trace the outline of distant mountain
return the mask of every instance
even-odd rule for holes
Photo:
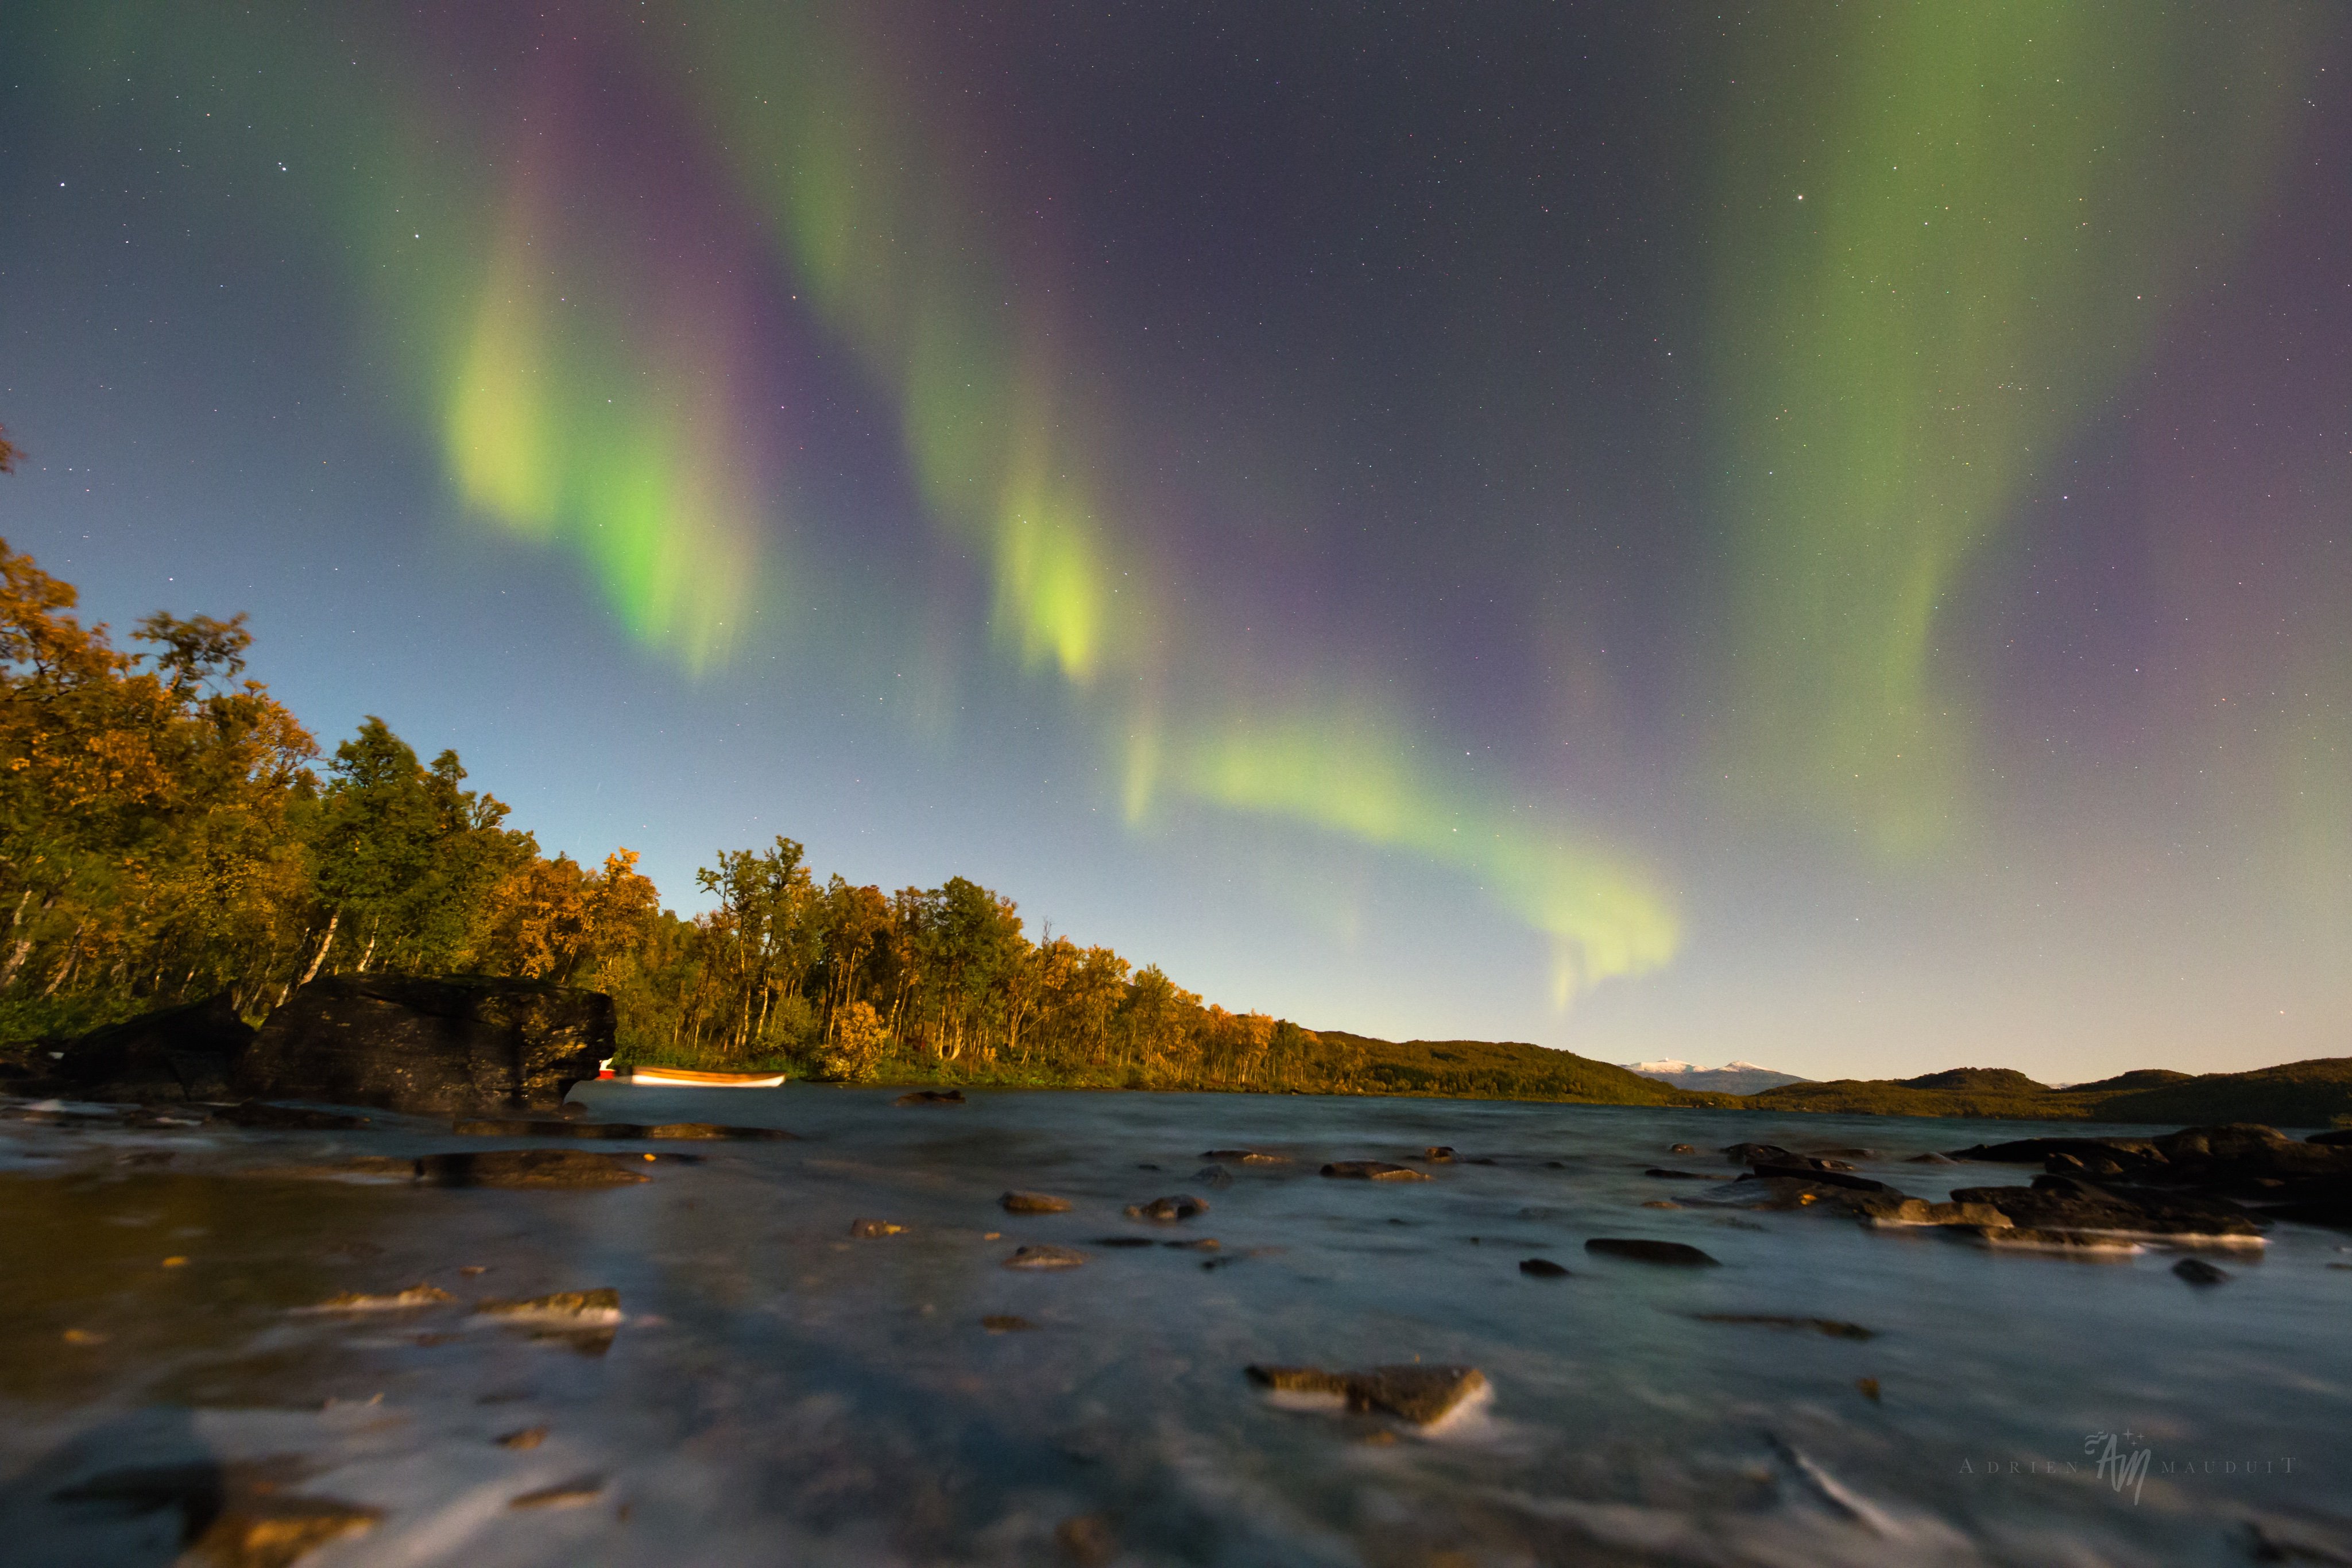
[[[1957,1116],[2167,1124],[2257,1122],[2279,1127],[2320,1127],[2352,1124],[2352,1058],[2315,1059],[2240,1073],[2191,1075],[2154,1068],[2063,1088],[2043,1085],[2013,1070],[1962,1068],[1901,1081],[1839,1081],[1786,1085],[1762,1092],[1750,1102],[1757,1109],[1929,1116]]]
[[[1810,1081],[1738,1060],[1718,1068],[1703,1068],[1679,1059],[1645,1062],[1622,1064],[1628,1071],[1691,1090],[1745,1095],[1782,1085],[1802,1083]]]

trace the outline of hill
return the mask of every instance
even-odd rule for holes
[[[1326,1073],[1353,1092],[1480,1098],[1580,1101],[1593,1103],[1735,1107],[1744,1103],[1731,1095],[1690,1091],[1607,1063],[1528,1043],[1461,1040],[1394,1042],[1336,1030],[1318,1031]]]
[[[2232,1074],[2191,1075],[2163,1070],[2140,1070],[2095,1082],[2053,1090],[2011,1070],[1957,1069],[1903,1081],[1849,1080],[1782,1086],[1748,1097],[1746,1103],[1759,1109],[1915,1116],[2185,1124],[2257,1122],[2283,1127],[2326,1126],[2352,1120],[2352,1057],[2307,1061]]]

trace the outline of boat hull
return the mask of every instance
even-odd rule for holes
[[[616,1080],[638,1086],[657,1087],[734,1088],[772,1088],[782,1086],[787,1080],[783,1073],[765,1074],[710,1072],[677,1069],[638,1068],[625,1079]]]

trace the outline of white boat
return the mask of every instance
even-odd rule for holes
[[[660,1067],[637,1067],[624,1080],[615,1075],[615,1081],[644,1086],[716,1088],[772,1088],[781,1086],[788,1080],[785,1073],[759,1073],[717,1072]]]

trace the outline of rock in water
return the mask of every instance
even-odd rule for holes
[[[1076,1249],[1043,1244],[1019,1246],[1003,1266],[1009,1269],[1024,1270],[1062,1270],[1084,1266],[1086,1255]]]
[[[165,1009],[91,1031],[66,1043],[56,1061],[55,1074],[79,1097],[110,1100],[217,1100],[228,1097],[230,1075],[256,1033],[237,1014],[227,991],[204,1000]]]
[[[1124,1212],[1128,1218],[1169,1222],[1189,1219],[1207,1211],[1209,1206],[1204,1201],[1188,1194],[1159,1197],[1145,1204],[1128,1206]]]
[[[897,1097],[892,1103],[898,1106],[919,1105],[961,1104],[967,1103],[961,1090],[952,1089],[944,1091],[926,1089],[912,1091]]]
[[[1000,1205],[1006,1212],[1023,1214],[1045,1214],[1068,1212],[1072,1207],[1071,1201],[1055,1196],[1028,1191],[1011,1190],[1001,1195]]]
[[[599,1060],[614,1054],[614,1011],[609,996],[527,980],[428,979],[395,975],[354,976],[316,979],[275,1012],[238,1059],[231,1081],[243,1094],[380,1106],[404,1112],[449,1114],[556,1110],[573,1083],[596,1078]]]
[[[1327,1177],[1383,1181],[1416,1181],[1432,1179],[1428,1174],[1404,1166],[1380,1161],[1341,1161],[1324,1165],[1320,1174]]]
[[[1213,1149],[1203,1153],[1202,1158],[1229,1164],[1290,1164],[1288,1157],[1248,1149]]]
[[[882,1239],[903,1233],[905,1227],[887,1220],[862,1218],[854,1220],[849,1230],[853,1239]]]
[[[2172,1271],[2179,1279],[2193,1285],[2205,1286],[2215,1285],[2227,1281],[2231,1276],[2225,1271],[2204,1260],[2187,1257],[2175,1263]]]
[[[1529,1276],[1542,1278],[1557,1278],[1569,1276],[1570,1271],[1564,1267],[1549,1260],[1538,1258],[1531,1258],[1521,1261],[1518,1265],[1519,1271]]]
[[[1811,1331],[1826,1336],[1864,1341],[1875,1337],[1875,1332],[1853,1323],[1823,1318],[1767,1314],[1726,1313],[1694,1313],[1696,1321],[1726,1324],[1748,1325]]]
[[[482,1301],[474,1309],[478,1314],[510,1321],[582,1328],[612,1326],[622,1322],[617,1289],[609,1287],[580,1291],[559,1292],[539,1298]]]
[[[294,1310],[308,1313],[358,1313],[406,1311],[429,1307],[448,1301],[452,1299],[448,1292],[425,1282],[396,1292],[378,1294],[342,1291],[313,1306]]]
[[[1644,1239],[1603,1238],[1588,1239],[1584,1245],[1587,1252],[1654,1263],[1685,1266],[1717,1266],[1719,1261],[1697,1248],[1681,1243]]]
[[[173,1509],[181,1515],[179,1563],[212,1568],[287,1568],[320,1545],[368,1531],[383,1517],[382,1510],[295,1493],[291,1489],[312,1467],[298,1458],[280,1456],[256,1461],[215,1461],[110,1471],[52,1494],[59,1501],[115,1506],[136,1515]]]
[[[602,1154],[576,1149],[528,1149],[425,1155],[413,1162],[416,1180],[428,1186],[521,1187],[594,1187],[641,1183],[648,1178],[639,1166],[647,1156]]]
[[[1339,1396],[1350,1410],[1389,1414],[1420,1426],[1428,1426],[1448,1416],[1466,1399],[1488,1387],[1486,1378],[1475,1367],[1412,1364],[1373,1367],[1368,1370],[1334,1372],[1313,1366],[1250,1365],[1244,1370],[1253,1382],[1276,1391]]]

